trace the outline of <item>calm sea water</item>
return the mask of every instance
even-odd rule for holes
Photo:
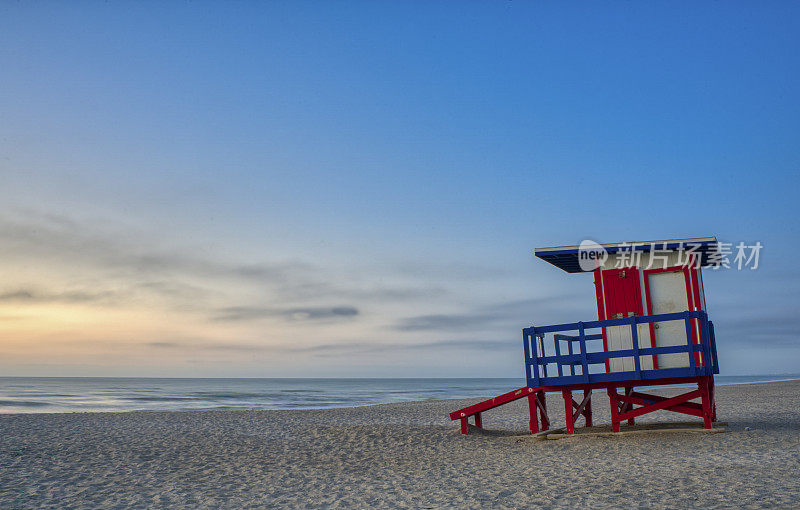
[[[345,407],[396,402],[456,398],[491,397],[525,385],[523,378],[495,379],[296,379],[144,378],[56,378],[0,377],[0,413],[117,411],[156,410],[166,411],[224,409],[291,409]],[[733,384],[800,379],[800,375],[771,376],[717,376],[717,384]]]

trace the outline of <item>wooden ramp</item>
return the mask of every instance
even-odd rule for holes
[[[451,420],[460,420],[462,434],[468,434],[469,429],[468,418],[474,415],[474,425],[479,428],[482,428],[482,422],[481,413],[510,402],[527,397],[529,398],[529,403],[532,407],[531,412],[535,413],[536,407],[540,406],[538,397],[539,395],[538,388],[525,386],[520,388],[450,413]],[[543,423],[545,430],[549,423]],[[538,432],[538,423],[536,432]]]

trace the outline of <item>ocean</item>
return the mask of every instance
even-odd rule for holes
[[[0,377],[0,413],[33,413],[212,410],[233,409],[306,409],[361,406],[382,403],[457,398],[488,398],[525,385],[523,378],[463,378],[333,379],[239,378],[80,378],[39,377]],[[800,379],[800,375],[766,375],[762,376],[716,376],[717,384],[739,384]]]

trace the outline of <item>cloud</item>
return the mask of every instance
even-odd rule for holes
[[[555,311],[576,310],[575,303],[579,301],[576,296],[555,296],[546,298],[537,298],[502,302],[471,309],[465,312],[448,314],[428,314],[402,318],[393,325],[392,329],[405,332],[436,331],[442,332],[468,330],[498,326],[514,322],[520,323],[532,320],[533,316],[551,316],[557,319],[560,315]]]
[[[168,341],[147,342],[146,346],[158,349],[178,350],[199,351],[217,351],[240,352],[257,352],[282,350],[282,348],[265,345],[256,345],[225,343],[221,342],[217,343],[189,342],[184,343]]]
[[[78,291],[46,292],[30,289],[19,289],[0,293],[0,302],[21,302],[32,303],[41,302],[86,303],[92,302],[107,301],[116,297],[116,293],[108,291],[98,292]]]
[[[499,266],[479,265],[462,262],[458,264],[451,264],[429,260],[418,261],[399,260],[394,265],[394,270],[399,274],[409,277],[431,279],[462,280],[483,281],[516,276],[511,269]]]
[[[320,347],[330,351],[349,351],[372,352],[395,351],[410,351],[436,349],[444,348],[449,349],[493,350],[519,344],[521,347],[521,342],[514,342],[507,340],[452,339],[450,340],[438,340],[426,342],[414,343],[399,342],[375,344],[371,343],[327,344],[316,348],[315,350],[321,350]]]
[[[157,349],[194,351],[288,353],[301,353],[310,354],[317,357],[331,357],[346,356],[354,354],[367,354],[393,352],[434,350],[439,349],[482,350],[494,351],[507,348],[511,349],[519,347],[518,342],[506,340],[454,339],[415,343],[397,342],[385,343],[363,342],[345,342],[306,346],[255,343],[249,344],[206,341],[158,341],[148,342],[146,346]]]
[[[175,348],[182,347],[182,345],[176,342],[155,341],[153,342],[148,342],[146,345],[150,347],[163,348]]]
[[[521,343],[510,339],[450,339],[411,343],[405,342],[375,343],[361,342],[326,344],[303,350],[313,356],[323,358],[332,358],[362,354],[370,355],[377,354],[411,352],[440,351],[444,352],[487,351],[494,352],[506,350],[513,351],[517,349],[522,350]]]
[[[200,286],[174,280],[166,279],[164,280],[156,280],[144,281],[134,284],[137,288],[156,293],[165,296],[176,298],[196,299],[199,297],[204,297],[212,294],[209,290]]]
[[[472,329],[478,327],[484,327],[492,324],[502,319],[500,314],[434,314],[417,316],[401,319],[393,328],[399,331],[450,331],[468,329]]]
[[[27,290],[18,290],[14,291],[10,291],[0,294],[0,301],[30,301],[34,300],[33,293]]]
[[[238,307],[228,307],[220,309],[217,315],[212,318],[216,321],[242,321],[259,319],[273,317],[281,317],[287,320],[294,321],[313,321],[329,319],[334,319],[353,318],[359,314],[359,310],[352,306],[320,307],[314,307],[279,309],[256,307],[236,306]]]

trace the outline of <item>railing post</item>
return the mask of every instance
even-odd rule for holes
[[[523,329],[523,344],[525,356],[526,379],[529,386],[531,386],[531,379],[533,382],[532,386],[539,387],[538,356],[532,352],[536,347],[529,340],[533,340],[535,333],[535,327],[528,328]]]
[[[573,341],[571,340],[569,341],[568,342],[568,353],[570,357],[574,354],[573,349]],[[575,367],[574,363],[571,359],[570,361],[569,368],[570,372],[570,376],[574,376],[574,367]]]
[[[714,326],[712,321],[708,321],[709,328],[710,334],[710,344],[712,355],[713,360],[713,364],[712,373],[718,373],[718,364],[717,351],[715,337]]]
[[[684,315],[685,326],[686,332],[688,353],[690,360],[690,366],[695,375],[699,375],[697,366],[693,340],[691,320],[690,317],[690,312],[686,311],[683,315]]]
[[[639,352],[638,327],[637,329],[636,317],[630,317],[631,325],[632,341],[634,353],[634,364],[636,376],[637,379],[641,379],[641,362]]]
[[[703,373],[706,375],[713,375],[713,362],[711,354],[711,346],[709,324],[707,314],[704,312],[700,312],[700,324],[702,333]]]
[[[559,335],[554,335],[554,342],[556,358],[557,370],[558,377],[562,377],[563,373],[562,372],[562,365],[560,357],[560,340]]]
[[[541,356],[544,357],[546,356],[545,352],[544,341],[544,335],[543,333],[536,336],[538,343],[538,348],[541,352]],[[548,377],[547,362],[542,365],[543,376],[546,378]]]
[[[579,340],[581,351],[581,356],[583,379],[585,382],[589,382],[588,364],[585,335],[583,321],[578,322]]]

